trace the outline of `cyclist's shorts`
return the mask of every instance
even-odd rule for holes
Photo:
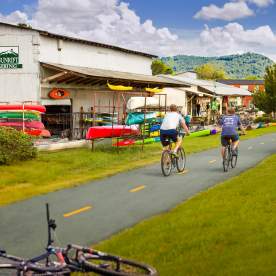
[[[221,136],[221,145],[225,147],[228,145],[228,141],[231,140],[233,142],[235,142],[239,140],[239,135],[237,134],[233,134],[235,135],[229,135]]]
[[[160,140],[163,146],[168,146],[170,143],[170,141],[177,142],[177,138],[178,134],[177,130],[173,129],[167,130],[162,130],[161,128],[160,133]]]

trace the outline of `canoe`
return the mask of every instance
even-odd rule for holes
[[[160,136],[160,132],[159,131],[155,131],[150,133],[150,137],[156,137]]]
[[[160,142],[161,138],[160,140],[160,137],[156,137],[154,138],[155,142]]]
[[[155,138],[145,138],[144,140],[144,144],[148,144],[156,142]],[[138,145],[142,145],[143,144],[143,140],[138,140],[134,142],[136,143],[134,144]]]
[[[127,140],[123,140],[116,142],[118,143],[113,144],[113,146],[121,147],[128,146],[135,144],[135,140],[133,139],[125,139]]]
[[[211,134],[211,130],[209,129],[205,129],[207,130],[202,130],[194,132],[192,132],[190,133],[190,137],[196,137],[207,136]]]
[[[39,121],[31,121],[29,122],[24,122],[24,127],[28,128],[39,129],[44,129],[45,127],[43,123]],[[0,126],[12,127],[19,128],[23,128],[23,122],[0,122]]]
[[[154,132],[160,130],[161,125],[159,124],[157,125],[152,125],[150,129],[150,132]]]
[[[6,104],[8,105],[2,105],[1,103],[0,108],[0,110],[24,110],[37,111],[43,113],[47,112],[46,111],[46,110],[45,106],[39,105],[10,105]]]
[[[89,140],[101,138],[108,138],[125,136],[130,135],[137,135],[139,132],[139,130],[135,127],[126,126],[122,125],[117,125],[113,126],[98,126],[90,127],[86,135],[86,139]]]
[[[39,136],[42,137],[47,138],[51,137],[51,136],[50,132],[46,129],[25,129],[24,132],[25,133],[29,135],[39,137]]]
[[[150,97],[132,97],[128,100],[127,105],[127,109],[131,110],[146,107],[157,107],[159,106],[159,102],[158,98]]]
[[[107,84],[109,88],[109,89],[117,91],[129,91],[133,90],[133,87],[131,86],[115,85],[112,85],[108,83]]]
[[[129,113],[126,120],[126,124],[128,125],[141,124],[145,122],[143,121],[149,122],[153,122],[158,121],[156,114],[156,112],[147,113],[147,114],[142,113],[138,112],[133,112],[135,113]]]
[[[0,112],[0,119],[23,119],[23,116],[25,119],[40,120],[40,115],[38,113],[30,112],[25,112],[22,111],[18,112]]]

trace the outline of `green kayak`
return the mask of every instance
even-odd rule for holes
[[[22,119],[23,117],[23,112],[0,112],[0,119]],[[30,112],[24,112],[24,118],[27,119],[40,120],[40,115],[36,113]]]

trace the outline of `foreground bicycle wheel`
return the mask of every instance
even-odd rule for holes
[[[176,165],[178,172],[183,172],[185,170],[186,162],[186,155],[184,149],[181,147],[180,147],[177,152],[177,156],[178,156],[176,160]]]
[[[228,172],[229,167],[230,163],[231,154],[230,151],[230,149],[231,151],[230,146],[228,146],[225,148],[223,162],[223,166],[224,172]]]
[[[83,258],[82,264],[84,271],[88,272],[88,271],[97,273],[101,275],[126,276],[144,276],[148,275],[157,276],[158,274],[156,270],[153,267],[130,260],[115,256],[110,255],[103,253],[104,254],[98,253],[97,255],[93,254],[86,253],[82,255],[82,260]]]
[[[169,176],[172,170],[172,161],[171,154],[169,150],[164,150],[166,151],[163,151],[161,159],[161,166],[162,172],[164,176]]]

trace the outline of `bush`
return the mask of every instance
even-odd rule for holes
[[[0,127],[0,165],[6,164],[10,164],[14,162],[19,161],[31,159],[36,157],[37,151],[33,144],[33,139],[28,135],[16,130],[12,128],[4,127]]]
[[[263,117],[259,117],[254,120],[254,123],[261,123],[259,122],[267,123],[276,122],[276,120],[275,120],[268,116],[261,116]]]

